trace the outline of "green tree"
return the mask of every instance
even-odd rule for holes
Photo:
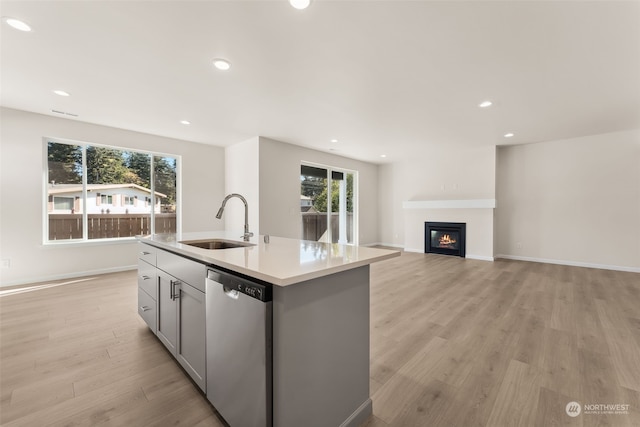
[[[327,198],[328,194],[327,188],[329,187],[325,185],[321,193],[317,195],[313,202],[314,208],[319,212],[327,212]],[[339,202],[340,180],[332,180],[331,197],[331,212],[339,212]],[[346,190],[347,194],[346,196],[347,208],[347,212],[353,212],[353,174],[346,174],[347,180]]]
[[[126,167],[123,154],[124,152],[120,150],[102,147],[88,146],[86,150],[87,184],[113,184],[128,183],[136,180],[136,177],[132,176],[129,169]]]
[[[82,150],[80,146],[50,142],[48,142],[47,147],[48,173],[48,177],[49,183],[68,184],[77,184],[82,183]]]
[[[166,205],[174,205],[176,202],[176,178],[177,162],[175,158],[154,156],[154,173],[155,191],[165,194],[168,197],[161,202]]]
[[[127,154],[125,163],[128,168],[137,178],[137,182],[129,181],[131,182],[147,188],[151,188],[150,181],[151,160],[149,154],[136,152],[128,152]]]
[[[302,195],[315,199],[322,192],[326,185],[326,178],[320,178],[312,176],[306,176],[302,175],[301,178],[301,189]]]

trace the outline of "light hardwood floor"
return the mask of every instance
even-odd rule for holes
[[[405,253],[400,257],[371,266],[371,392],[374,414],[365,427],[408,426],[640,426],[640,274],[510,261],[485,262],[433,255]],[[0,290],[0,425],[5,426],[81,426],[86,425],[141,426],[153,425],[222,426],[217,414],[136,314],[137,285],[135,271],[52,283],[49,287],[16,294]],[[628,414],[581,414],[572,419],[564,411],[570,401],[586,404],[629,404]]]
[[[367,427],[394,426],[640,426],[640,274],[543,264],[500,260],[493,263],[451,257],[404,253],[402,257],[372,265],[371,322],[371,392],[375,414]],[[565,406],[573,400],[582,404],[629,404],[629,414],[608,415],[582,414],[574,418],[566,415]]]

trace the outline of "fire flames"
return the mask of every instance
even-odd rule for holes
[[[444,235],[440,236],[439,241],[440,247],[447,247],[453,245],[458,241],[454,239],[448,234],[442,234]]]

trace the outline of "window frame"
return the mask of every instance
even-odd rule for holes
[[[326,170],[327,174],[327,210],[326,214],[327,218],[328,235],[329,241],[333,239],[331,228],[331,214],[332,186],[334,173],[350,174],[353,175],[353,195],[352,199],[353,207],[353,217],[352,242],[343,243],[347,245],[354,246],[360,245],[359,244],[359,171],[354,169],[350,169],[337,166],[332,166],[320,163],[302,160],[300,163],[299,170],[304,166]],[[299,212],[300,223],[302,223],[302,213]],[[304,238],[301,234],[300,238]]]
[[[100,204],[103,205],[103,204],[106,205],[113,206],[113,196],[112,194],[108,194],[100,193],[100,199],[101,197]]]
[[[56,195],[52,196],[53,200],[53,211],[66,210],[73,210],[74,207],[75,197],[63,196],[54,196]],[[56,205],[56,199],[60,199],[71,200],[71,208],[67,209],[59,209]]]
[[[41,201],[42,199],[42,238],[43,246],[62,246],[108,244],[136,242],[135,236],[92,239],[88,239],[88,214],[87,209],[82,209],[83,237],[74,239],[49,240],[49,234],[48,187],[49,183],[48,144],[53,143],[80,146],[82,150],[82,194],[80,198],[83,206],[87,206],[87,159],[86,152],[88,147],[95,147],[147,154],[150,158],[150,195],[149,200],[151,229],[155,234],[155,204],[157,203],[155,194],[154,157],[167,157],[175,159],[175,170],[176,192],[175,196],[176,226],[176,234],[182,234],[182,155],[121,146],[95,143],[55,137],[42,137],[43,182]]]

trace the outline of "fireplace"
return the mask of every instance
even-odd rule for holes
[[[465,257],[466,223],[432,222],[425,222],[425,253],[432,253],[456,256]]]

